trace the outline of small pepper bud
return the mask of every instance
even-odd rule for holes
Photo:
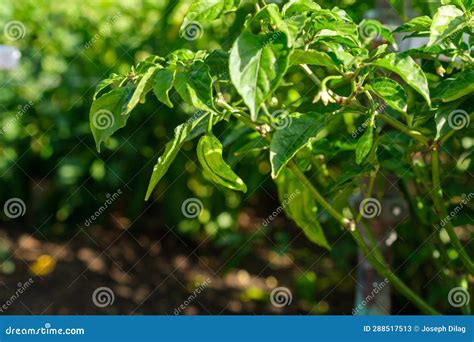
[[[440,60],[436,60],[435,63],[435,68],[436,72],[439,76],[444,77],[446,70],[439,61]]]
[[[255,129],[262,135],[260,136],[265,137],[271,131],[270,126],[266,125],[268,124],[264,124],[259,126]]]
[[[325,88],[321,93],[321,99],[324,105],[327,106],[331,98],[329,94],[326,90]]]

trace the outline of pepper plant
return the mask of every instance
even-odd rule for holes
[[[380,197],[372,194],[389,174],[395,176],[411,209],[412,223],[431,244],[441,267],[448,268],[448,277],[464,280],[465,285],[474,274],[471,246],[462,243],[459,236],[470,234],[462,225],[468,224],[471,194],[466,188],[471,176],[472,128],[468,126],[472,115],[472,93],[474,89],[474,62],[472,54],[474,20],[472,14],[473,2],[469,0],[443,1],[434,16],[418,16],[393,30],[372,19],[356,23],[340,8],[325,9],[311,0],[291,0],[281,6],[263,1],[252,2],[244,21],[232,27],[230,49],[193,50],[181,49],[162,57],[153,55],[132,68],[127,75],[113,75],[98,85],[90,113],[91,128],[98,150],[109,137],[125,125],[134,108],[153,94],[168,108],[184,104],[196,109],[175,131],[153,169],[146,197],[150,197],[185,142],[197,138],[197,156],[204,175],[218,186],[246,192],[247,186],[234,170],[236,163],[246,159],[267,158],[286,214],[301,228],[309,240],[326,249],[332,248],[324,232],[333,221],[349,233],[375,269],[399,292],[425,313],[436,314],[437,310],[393,273],[373,237],[369,220],[380,212]],[[183,21],[181,35],[191,41],[205,34],[207,26],[230,21],[250,2],[234,0],[197,0],[192,3]],[[401,38],[426,37],[424,45],[401,52],[395,43]],[[371,208],[350,206],[351,196],[358,193],[375,203],[375,215],[365,212]],[[222,141],[226,137],[225,148],[233,151],[231,166],[226,160]],[[455,259],[447,255],[446,248],[455,251]],[[464,208],[455,214],[450,211],[452,206]],[[213,132],[222,127],[225,131],[220,135]]]

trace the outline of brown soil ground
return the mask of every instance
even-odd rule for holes
[[[2,314],[175,314],[182,304],[181,314],[350,314],[353,301],[354,275],[341,274],[334,265],[332,259],[301,236],[296,239],[291,248],[283,252],[275,252],[275,242],[268,235],[255,242],[248,242],[247,254],[239,257],[239,262],[231,267],[229,262],[235,258],[243,248],[231,251],[216,247],[205,236],[192,240],[184,238],[168,227],[156,227],[154,219],[143,219],[140,231],[121,229],[119,224],[110,218],[102,226],[78,227],[74,235],[63,241],[50,241],[38,231],[34,233],[21,233],[23,227],[0,227],[0,241],[8,251],[3,257],[3,265],[15,266],[9,274],[0,273],[0,303],[10,303]],[[302,298],[295,286],[295,279],[305,271],[314,271],[319,277],[314,289],[314,300]],[[271,290],[278,286],[286,286],[292,293],[291,303],[280,308],[273,305],[269,301]],[[101,308],[96,306],[92,299],[94,291],[101,287],[110,288],[114,294],[114,303]],[[40,276],[31,274],[31,266],[42,255],[52,256],[54,261],[43,269],[45,274]],[[31,276],[33,283],[15,299],[11,300],[19,286],[26,283]],[[293,233],[298,233],[295,227],[281,217],[276,224],[290,226]],[[252,220],[252,212],[243,211],[241,222]],[[309,286],[310,297],[313,289]]]

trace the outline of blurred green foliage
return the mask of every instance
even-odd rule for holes
[[[23,53],[19,69],[0,73],[2,88],[0,95],[1,120],[5,131],[0,140],[0,166],[3,201],[13,196],[22,198],[28,205],[28,214],[35,217],[35,224],[41,225],[53,212],[56,218],[51,218],[42,230],[46,233],[63,234],[65,226],[60,223],[71,219],[80,223],[104,201],[107,193],[122,189],[126,195],[121,200],[121,205],[132,218],[138,216],[144,208],[142,196],[150,167],[146,162],[152,160],[162,147],[163,142],[180,119],[180,111],[170,111],[158,105],[157,101],[150,101],[131,120],[133,134],[114,138],[105,152],[98,156],[91,142],[87,113],[96,84],[110,73],[126,73],[135,62],[144,59],[152,52],[166,53],[188,42],[178,36],[183,7],[176,2],[126,1],[121,2],[93,1],[56,3],[46,1],[24,1],[3,3],[0,9],[0,26],[4,27],[11,19],[24,24],[24,37],[11,42],[6,35],[0,36],[0,43],[16,46]],[[173,192],[176,196],[186,198],[189,190],[205,192],[199,181],[186,183],[182,180],[173,186],[184,190]],[[182,200],[172,197],[160,206],[170,220]],[[174,170],[175,175],[185,172],[194,173],[191,158],[183,157]],[[231,207],[236,207],[239,202],[237,198]],[[170,176],[170,185],[174,180],[175,176]],[[114,154],[115,160],[106,161]],[[168,212],[167,207],[176,209]]]
[[[27,202],[28,230],[40,229],[47,237],[73,235],[77,229],[106,199],[108,194],[121,189],[124,195],[113,205],[132,222],[153,205],[161,222],[195,238],[208,237],[218,240],[217,247],[224,247],[223,258],[232,260],[227,267],[235,267],[260,240],[269,243],[263,235],[267,230],[262,229],[260,234],[242,233],[236,229],[239,210],[247,196],[230,191],[220,192],[202,177],[195,164],[194,143],[187,143],[155,193],[160,195],[166,190],[172,190],[148,203],[142,202],[153,164],[178,124],[188,119],[192,109],[186,106],[170,109],[162,105],[153,97],[147,98],[147,103],[133,112],[126,131],[119,131],[98,155],[90,132],[88,114],[95,86],[111,73],[126,74],[131,66],[152,54],[163,56],[179,48],[200,49],[229,48],[239,30],[231,29],[241,24],[254,1],[246,1],[237,14],[206,28],[203,38],[190,42],[180,37],[179,29],[190,1],[145,0],[103,1],[90,0],[65,2],[41,0],[3,0],[0,6],[0,44],[16,46],[22,53],[20,67],[12,71],[0,71],[0,188],[0,203],[17,196]],[[337,283],[338,275],[335,270],[330,277],[309,271],[294,278],[298,294],[307,301],[313,303],[316,291]],[[270,165],[263,158],[257,161],[258,174],[240,165],[238,171],[249,187],[250,194],[259,186],[274,194],[274,185],[263,177]],[[376,0],[317,1],[324,7],[340,6],[358,23],[374,6]],[[432,14],[439,5],[436,1],[414,1],[410,4],[406,1],[392,1],[401,16],[413,16],[409,13]],[[346,238],[333,251],[336,269],[349,269],[356,248]],[[203,199],[205,208],[197,220],[184,220],[180,208],[183,200],[193,196]],[[24,38],[10,41],[2,29],[13,20],[24,24]],[[432,256],[418,252],[404,271],[409,277],[416,276],[420,265]],[[283,254],[292,238],[286,230],[275,234],[277,252]],[[423,242],[410,225],[401,230],[416,243]],[[263,294],[250,288],[245,295],[248,300],[260,300]],[[9,274],[15,265],[9,261],[2,264],[2,273]],[[8,248],[0,244],[0,259],[8,259]],[[410,255],[410,248],[400,245],[399,255]],[[302,260],[314,251],[305,248]],[[421,289],[423,284],[419,282],[415,285]],[[231,150],[226,158],[231,161]]]
[[[230,44],[232,27],[245,18],[247,6],[243,6],[234,21],[227,22],[228,31],[222,30],[220,23],[207,29],[203,39],[190,42],[180,37],[179,28],[190,1],[86,1],[60,2],[26,0],[4,2],[0,8],[0,28],[15,20],[25,26],[21,39],[11,40],[6,34],[0,35],[0,44],[15,46],[22,52],[20,67],[12,71],[0,71],[0,118],[4,134],[0,136],[0,180],[3,191],[0,196],[3,202],[12,196],[22,198],[27,204],[29,215],[45,234],[61,235],[74,233],[63,223],[72,222],[81,224],[106,199],[106,195],[120,188],[124,193],[118,204],[132,220],[140,215],[149,204],[144,204],[142,198],[153,160],[160,152],[175,126],[185,118],[189,108],[168,109],[151,98],[132,115],[129,124],[131,134],[117,134],[99,156],[94,149],[87,114],[95,87],[102,79],[112,73],[124,74],[130,70],[130,66],[152,54],[162,55],[181,47],[195,49]],[[221,194],[201,178],[194,163],[195,158],[189,143],[162,183],[162,190],[172,187],[173,191],[166,196],[167,200],[157,199],[159,211],[164,214],[164,221],[170,223],[181,221],[178,228],[183,232],[197,234],[203,225],[205,234],[216,236],[218,228],[228,230],[235,225],[235,218],[243,196],[228,192]],[[179,208],[181,202],[192,194],[209,199],[199,221],[183,221]],[[360,17],[372,5],[370,1],[352,1],[336,1],[336,5],[347,8],[354,17]],[[261,176],[246,175],[243,169],[243,174],[254,188],[262,182]],[[263,160],[259,167],[263,174],[268,165]],[[187,177],[178,178],[184,172],[188,173]],[[253,6],[253,1],[247,1],[249,6]]]

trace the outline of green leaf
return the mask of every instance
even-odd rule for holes
[[[455,5],[461,8],[465,9],[465,5],[469,5],[468,4],[473,1],[471,0],[441,0],[441,4],[444,5],[451,5],[449,4]]]
[[[449,36],[463,29],[467,22],[463,12],[459,9],[452,5],[448,5],[439,7],[435,15],[434,15],[432,24],[430,28],[430,38],[428,46],[431,46],[440,43],[444,39]]]
[[[284,26],[284,22],[281,13],[280,15],[280,10],[277,4],[270,4],[266,5],[252,17],[249,21],[247,25],[249,28],[253,24],[257,24],[261,27],[262,22],[270,24],[277,27],[278,30],[282,30],[281,26]]]
[[[470,116],[467,111],[462,109],[458,108],[459,104],[454,102],[450,102],[439,106],[435,114],[434,118],[436,125],[436,133],[435,140],[437,140],[446,134],[450,131],[454,129],[459,129],[464,127],[469,124],[470,120]]]
[[[257,152],[261,152],[261,151],[269,149],[269,142],[264,138],[260,136],[248,142],[239,148],[234,151],[234,156],[240,156],[244,157],[250,154]]]
[[[207,115],[207,113],[191,119],[175,128],[173,139],[166,144],[164,153],[159,157],[155,166],[154,166],[152,175],[148,187],[145,200],[148,200],[157,184],[166,173],[179,152],[182,146],[185,142],[188,135]]]
[[[474,7],[474,1],[472,0],[461,0],[466,8],[466,10],[472,10]]]
[[[330,68],[337,69],[337,65],[334,61],[326,52],[313,50],[303,50],[297,49],[292,52],[290,59],[290,65],[297,65],[302,64],[315,65],[322,66]]]
[[[197,54],[201,52],[200,50],[196,53],[188,49],[179,49],[170,53],[167,57],[168,63],[172,65],[176,65],[179,61],[180,62],[184,63],[191,62],[195,59],[199,59],[198,58]]]
[[[319,42],[322,41],[335,42],[350,47],[355,48],[359,46],[356,36],[357,29],[353,30],[352,26],[357,27],[354,25],[349,25],[351,26],[350,30],[344,28],[344,26],[338,26],[335,23],[331,30],[326,28],[320,30],[315,36],[315,41]],[[327,23],[320,25],[323,27],[327,27]]]
[[[413,58],[433,59],[433,55],[439,55],[446,51],[447,50],[438,45],[437,45],[429,47],[423,46],[419,48],[415,48],[407,50],[404,53],[411,56]]]
[[[474,70],[464,70],[456,75],[454,78],[450,78],[443,81],[437,86],[433,92],[433,98],[442,100],[444,102],[449,102],[454,101],[460,98],[473,93],[474,91]]]
[[[144,74],[148,69],[154,67],[159,64],[166,61],[164,58],[155,55],[151,55],[140,62],[134,67],[136,73],[140,75]]]
[[[375,61],[372,63],[378,66],[389,70],[397,74],[409,85],[422,95],[429,105],[431,105],[430,95],[426,76],[420,66],[409,56],[405,54],[398,54],[392,53],[382,58]]]
[[[98,96],[103,90],[112,85],[118,86],[124,79],[126,77],[115,74],[111,74],[108,78],[103,80],[96,86],[95,91],[93,95],[93,100],[96,100]]]
[[[428,32],[429,31],[432,24],[432,19],[428,16],[422,16],[414,18],[395,29],[394,32],[417,32],[424,31]]]
[[[343,10],[335,10],[337,9],[330,10],[322,9],[315,11],[312,16],[312,25],[316,33],[314,36],[315,41],[331,41],[340,43],[346,46],[355,48],[360,47],[359,35],[357,26]]]
[[[195,127],[193,129],[188,135],[186,139],[186,142],[191,141],[207,132],[209,128],[210,125],[214,126],[215,125],[222,120],[223,120],[224,116],[220,116],[214,115],[211,117],[209,114],[205,119],[201,120],[199,124]],[[203,111],[200,111],[196,113],[195,112],[194,116],[201,115]],[[212,125],[210,122],[211,118],[213,121]]]
[[[161,67],[162,66],[153,66],[148,69],[139,82],[130,100],[127,105],[127,108],[123,115],[128,115],[136,106],[140,101],[144,101],[147,93],[152,90],[153,84],[154,76]]]
[[[276,181],[278,188],[280,201],[285,212],[303,231],[307,238],[320,246],[329,250],[331,249],[320,224],[318,220],[318,212],[316,203],[311,193],[305,185],[298,179],[294,175],[289,169],[285,169],[281,174]]]
[[[311,0],[290,0],[290,1],[286,3],[283,7],[282,12],[285,17],[289,17],[304,12],[310,12],[315,10],[319,10],[321,7],[317,4]]]
[[[323,44],[327,46],[330,51],[327,52],[336,63],[338,65],[343,66],[349,70],[353,65],[362,60],[366,58],[366,56],[362,52],[357,54],[357,57],[346,51],[344,47],[340,44],[335,42],[323,42]]]
[[[280,83],[287,70],[289,63],[289,57],[291,50],[288,46],[288,39],[286,34],[282,32],[276,32],[272,34],[262,35],[255,35],[250,32],[244,31],[237,39],[234,44],[231,51],[229,64],[231,80],[239,93],[250,110],[252,120],[256,120],[260,108],[264,101],[269,98]]]
[[[210,75],[209,66],[201,61],[195,61],[190,68],[181,66],[178,69],[176,73],[174,84],[176,90],[183,100],[188,103],[199,109],[213,112],[215,111],[213,102],[212,89],[212,79]]]
[[[189,9],[185,18],[188,21],[208,22],[218,18],[223,14],[230,11],[235,10],[239,6],[240,0],[194,0],[189,8]]]
[[[389,46],[386,44],[381,44],[383,45],[378,45],[376,48],[371,51],[370,52],[369,56],[369,60],[373,60],[379,58],[380,58],[388,52],[389,52]]]
[[[380,21],[373,19],[363,19],[358,26],[359,28],[359,35],[364,44],[368,44],[374,40],[380,37],[384,39],[392,45],[396,46],[396,44],[390,29],[382,24]]]
[[[371,171],[373,169],[372,165],[364,164],[359,166],[357,165],[350,167],[346,167],[341,169],[341,174],[337,176],[337,178],[331,183],[329,185],[326,191],[326,194],[331,195],[347,187],[355,188],[359,186],[361,177]]]
[[[160,101],[169,107],[173,109],[173,104],[169,97],[169,92],[172,88],[174,84],[175,72],[167,68],[158,71],[155,76],[153,90],[156,97]]]
[[[197,148],[197,155],[204,172],[211,180],[215,183],[234,190],[245,192],[247,191],[247,187],[241,178],[237,175],[234,172],[224,160],[222,156],[223,151],[223,147],[220,141],[213,135],[205,135],[200,138]]]
[[[386,102],[390,106],[398,111],[402,112],[406,112],[407,108],[407,96],[405,91],[401,85],[392,79],[381,77],[374,80],[368,87],[370,89],[378,96]]]
[[[373,125],[369,124],[365,132],[359,139],[357,143],[355,154],[356,154],[356,162],[357,164],[361,164],[361,163],[365,157],[369,154],[372,148],[373,142]]]
[[[103,142],[119,129],[125,126],[129,116],[128,114],[122,115],[123,112],[126,111],[128,101],[133,90],[132,85],[121,88],[117,88],[96,99],[92,104],[89,115],[90,123],[90,127],[96,143],[96,149],[100,152],[101,143]]]
[[[293,15],[284,19],[284,22],[290,37],[291,37],[290,46],[298,46],[301,42],[306,30],[310,25],[311,19],[302,12],[301,14],[297,15]]]
[[[206,57],[205,62],[209,67],[211,76],[215,77],[221,81],[225,80],[229,80],[229,54],[227,51],[219,50],[215,50],[210,52],[208,56]]]
[[[336,7],[335,7],[331,9],[324,9],[316,10],[314,15],[313,16],[314,19],[319,20],[330,19],[334,21],[334,22],[349,23],[354,23],[352,19],[347,13],[347,12],[343,10]]]
[[[293,46],[294,38],[290,31],[294,33],[294,26],[290,29],[289,25],[295,24],[294,22],[288,21],[283,20],[278,5],[274,4],[269,4],[265,6],[253,17],[251,19],[247,25],[249,27],[249,31],[252,31],[252,26],[257,26],[261,28],[266,26],[272,27],[274,32],[269,34],[269,41],[272,41],[276,39],[280,33],[280,31],[285,33],[287,38],[286,42],[288,46]],[[268,41],[264,43],[268,45]]]
[[[270,159],[272,170],[272,177],[276,179],[283,168],[311,139],[316,137],[316,136],[324,126],[324,123],[319,114],[310,112],[303,114],[296,114],[290,117],[290,124],[276,131],[273,136],[270,148]]]

